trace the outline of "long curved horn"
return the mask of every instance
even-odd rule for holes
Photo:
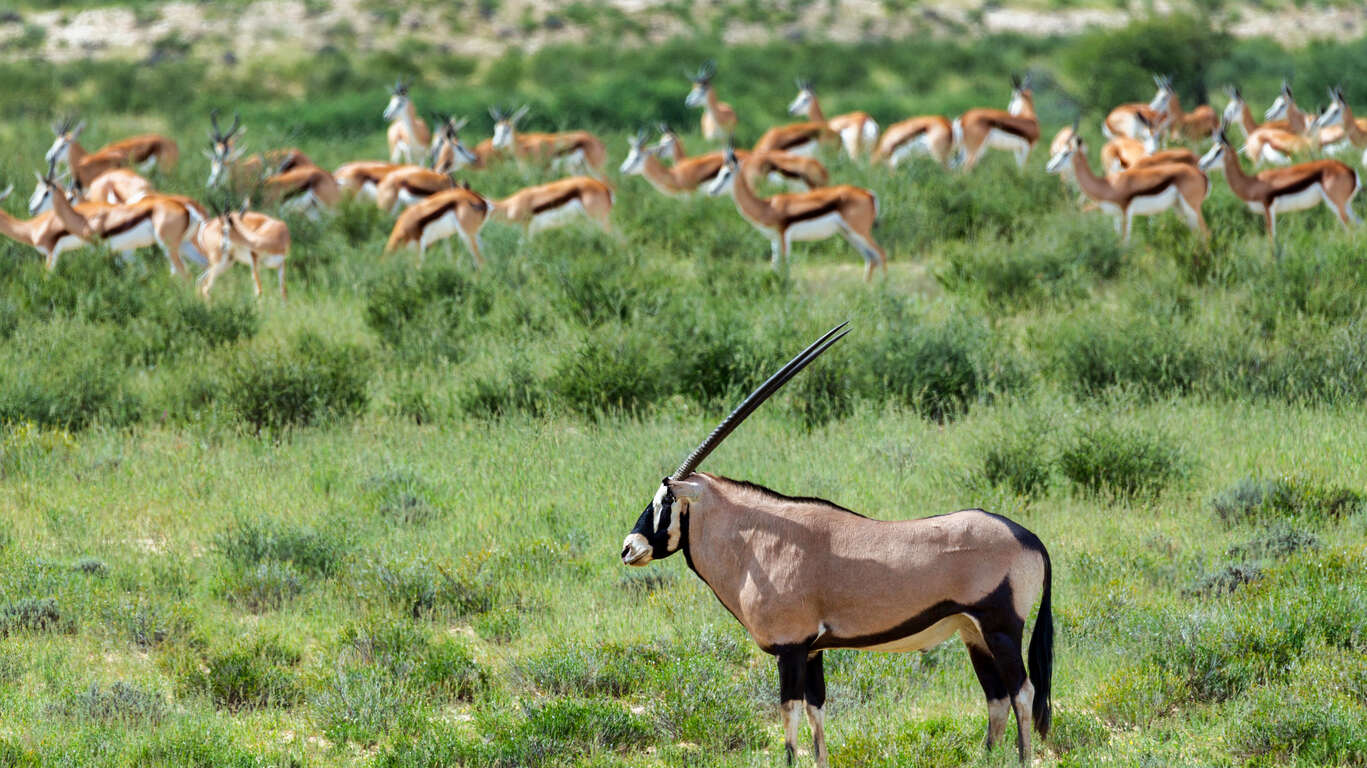
[[[0,192],[0,201],[2,201],[9,197],[15,187],[11,184]]]
[[[670,477],[677,480],[685,478],[737,427],[762,404],[794,376],[849,332],[847,321],[833,328],[809,346],[780,369],[754,391],[713,430],[711,434],[696,448]]]

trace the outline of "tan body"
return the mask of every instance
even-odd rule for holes
[[[281,300],[287,299],[285,269],[291,243],[288,226],[282,221],[258,212],[235,212],[206,221],[201,227],[196,242],[208,261],[208,267],[198,280],[200,293],[204,299],[208,300],[214,281],[235,263],[241,263],[251,268],[255,296],[259,298],[263,293],[259,271],[262,266],[276,269]]]
[[[316,167],[314,162],[307,155],[297,148],[284,148],[250,155],[244,158],[234,158],[229,147],[226,161],[214,161],[224,163],[232,189],[250,188],[268,177],[303,168]],[[209,186],[213,186],[221,177],[214,176],[211,166],[211,178]],[[221,150],[215,148],[214,152],[216,157]]]
[[[155,245],[160,247],[170,263],[170,273],[190,277],[180,255],[182,245],[193,237],[203,219],[197,208],[178,196],[150,194],[131,204],[119,205],[97,202],[85,202],[74,208],[68,203],[65,192],[52,184],[53,192],[50,196],[54,211],[72,231],[88,241],[101,240],[115,251],[129,253],[135,249]],[[56,253],[48,258],[47,269],[55,269],[58,257]]]
[[[700,130],[703,138],[709,141],[723,141],[734,133],[738,122],[735,110],[727,103],[720,100],[711,85],[707,84],[704,88],[704,93],[702,99],[703,112],[700,119]]]
[[[1243,171],[1235,154],[1222,139],[1217,137],[1217,143],[1202,161],[1203,166],[1212,167],[1221,160],[1231,190],[1256,213],[1261,213],[1264,217],[1268,237],[1275,241],[1276,217],[1279,212],[1301,210],[1317,206],[1322,202],[1333,211],[1345,228],[1360,221],[1350,205],[1359,188],[1358,174],[1338,160],[1319,160],[1283,168],[1269,169],[1252,176]]]
[[[583,168],[595,176],[602,178],[607,160],[606,147],[600,139],[586,131],[573,131],[553,133],[517,133],[510,128],[507,141],[500,144],[497,138],[491,142],[491,149],[509,151],[520,162],[549,166],[552,170],[568,170],[575,167]]]
[[[1079,139],[1074,138],[1068,150],[1050,160],[1049,171],[1058,172],[1064,164],[1070,163],[1081,190],[1102,209],[1116,217],[1116,228],[1124,243],[1128,243],[1133,218],[1138,215],[1152,215],[1174,208],[1178,209],[1190,228],[1208,238],[1208,229],[1200,209],[1209,192],[1209,182],[1202,172],[1190,165],[1162,165],[1138,167],[1103,178],[1092,172]]]
[[[340,189],[331,174],[319,167],[311,165],[297,168],[268,177],[264,182],[265,192],[271,199],[281,201],[288,208],[308,211],[312,216],[320,208],[334,208],[340,200]]]
[[[614,199],[611,188],[601,181],[586,177],[572,177],[523,189],[501,200],[492,202],[492,215],[495,220],[520,226],[527,235],[559,226],[580,215],[587,216],[606,232],[612,233],[611,215]]]
[[[80,185],[88,187],[100,174],[115,168],[135,166],[144,170],[157,166],[168,171],[173,168],[178,159],[178,148],[174,140],[157,134],[141,135],[114,142],[94,152],[88,153],[77,139],[80,129],[79,125],[76,129],[61,132],[54,143],[55,152],[49,152],[51,158],[68,164],[74,177]]]
[[[333,176],[340,189],[375,199],[379,185],[388,174],[405,166],[381,161],[355,161],[341,165],[334,171]]]
[[[451,174],[417,166],[401,166],[385,176],[376,188],[375,199],[377,205],[380,209],[392,214],[416,203],[439,191],[450,189],[454,184]]]
[[[416,247],[420,263],[427,247],[440,240],[449,247],[450,236],[457,235],[471,254],[476,268],[482,265],[480,233],[494,207],[481,196],[464,187],[457,187],[435,193],[411,206],[400,215],[392,231],[385,249],[386,254],[408,247]]]
[[[85,231],[83,227],[71,227],[53,210],[49,209],[26,220],[18,219],[0,209],[0,233],[16,241],[33,247],[41,253],[49,269],[54,268],[59,254],[87,245],[81,234]],[[0,193],[0,200],[5,199],[13,191],[11,187]],[[78,211],[89,210],[86,203],[77,204]]]
[[[1340,88],[1332,88],[1331,93],[1331,107],[1312,125],[1312,130],[1318,128],[1318,139],[1322,149],[1331,154],[1336,154],[1350,147],[1355,147],[1364,150],[1363,157],[1367,159],[1367,118],[1359,119],[1354,116],[1351,106],[1347,103]]]
[[[396,118],[392,120],[387,130],[387,137],[391,162],[396,163],[402,161],[412,163],[422,158],[432,139],[431,130],[425,121],[420,117],[411,101],[405,97],[404,102]]]
[[[824,125],[829,132],[839,137],[844,150],[851,159],[859,158],[875,149],[879,135],[879,126],[867,112],[858,111],[844,114],[827,119],[809,82],[798,80],[799,94],[788,107],[789,114],[795,115],[805,113],[811,122]]]
[[[131,203],[155,191],[152,184],[145,178],[130,169],[118,168],[107,171],[94,179],[89,186],[84,188],[84,196],[85,200],[120,204]]]
[[[756,155],[742,150],[736,150],[737,158],[756,157],[757,161],[753,166],[753,175],[748,178],[752,185],[756,185],[761,177],[796,188],[814,189],[828,185],[829,173],[825,166],[815,158],[783,152],[767,152]],[[664,126],[659,147],[665,151],[656,155],[666,154],[673,159],[675,172],[674,179],[685,187],[692,182],[692,187],[671,192],[653,181],[655,187],[666,194],[690,191],[714,179],[724,159],[723,152],[715,152],[693,157],[688,156],[682,140],[671,130]]]
[[[1237,122],[1246,133],[1245,154],[1256,163],[1287,164],[1296,156],[1308,153],[1312,147],[1310,140],[1303,136],[1310,126],[1305,114],[1301,112],[1286,93],[1280,98],[1285,100],[1284,108],[1287,115],[1286,119],[1272,120],[1259,124],[1237,89],[1231,95],[1231,102],[1225,107],[1224,116],[1227,123]]]
[[[1167,127],[1168,115],[1145,104],[1139,103],[1132,103],[1118,106],[1109,112],[1103,122],[1103,133],[1108,139],[1122,137],[1142,140],[1146,125],[1161,130]]]
[[[1182,110],[1179,97],[1174,93],[1168,98],[1167,111],[1169,115],[1168,131],[1171,138],[1180,141],[1194,142],[1203,140],[1211,135],[1219,125],[1219,116],[1209,104],[1200,105],[1190,113]]]
[[[952,123],[955,144],[959,145],[965,171],[974,168],[988,148],[996,148],[1013,153],[1019,168],[1023,168],[1030,152],[1039,139],[1040,133],[1031,91],[1027,88],[1016,87],[1013,92],[1011,108],[1006,111],[987,108],[970,109]]]
[[[1102,167],[1109,173],[1124,171],[1133,165],[1142,158],[1150,154],[1150,147],[1143,141],[1126,137],[1117,137],[1109,140],[1103,145],[1101,153]]]
[[[927,154],[948,168],[953,143],[952,124],[947,118],[937,115],[910,118],[891,125],[883,133],[873,154],[873,161],[885,163],[894,169],[909,155],[919,153]]]

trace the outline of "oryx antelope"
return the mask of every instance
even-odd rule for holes
[[[797,83],[798,93],[787,109],[790,115],[806,114],[810,121],[823,124],[838,136],[847,155],[852,159],[856,159],[873,150],[878,142],[879,134],[879,125],[867,112],[858,111],[835,116],[828,119],[824,115],[810,81],[799,79]]]
[[[518,133],[515,125],[526,115],[528,107],[524,105],[511,114],[506,114],[495,108],[489,108],[495,124],[491,145],[494,150],[510,152],[515,159],[522,162],[530,162],[549,165],[552,170],[561,171],[573,169],[582,169],[597,177],[602,178],[607,159],[606,147],[601,140],[587,131],[580,130],[551,133]]]
[[[1191,112],[1184,112],[1170,77],[1154,75],[1154,81],[1158,89],[1156,94],[1148,105],[1152,111],[1166,116],[1168,134],[1171,138],[1186,141],[1200,141],[1212,134],[1218,124],[1220,118],[1209,104],[1201,104]]]
[[[235,113],[233,123],[227,131],[222,130],[217,120],[218,110],[213,110],[210,114],[211,127],[209,131],[210,147],[203,152],[210,162],[210,171],[206,183],[206,187],[213,187],[227,180],[233,188],[254,185],[267,175],[284,173],[300,167],[313,165],[312,160],[300,150],[296,148],[274,150],[244,158],[240,139],[246,130],[240,123],[240,116]]]
[[[87,152],[78,140],[86,125],[84,120],[73,126],[72,119],[68,118],[52,126],[55,136],[53,143],[45,155],[45,163],[69,166],[73,179],[87,187],[97,176],[115,167],[137,166],[144,171],[158,165],[163,170],[171,170],[178,158],[178,146],[174,140],[157,134],[140,135],[114,142],[94,152]]]
[[[477,269],[482,265],[480,231],[488,219],[493,205],[463,184],[453,188],[437,192],[411,206],[399,216],[385,248],[386,255],[404,247],[416,247],[420,264],[427,247],[440,240],[450,250],[450,236],[457,235],[470,253]]]
[[[432,138],[430,129],[418,114],[409,95],[409,82],[397,81],[391,89],[391,97],[382,115],[384,120],[390,123],[387,132],[387,137],[391,162],[398,163],[401,159],[406,163],[412,164],[422,157],[423,153],[427,151]]]
[[[1356,172],[1341,162],[1330,159],[1307,162],[1284,168],[1268,169],[1251,176],[1244,172],[1222,128],[1216,135],[1214,146],[1200,159],[1200,167],[1207,171],[1223,168],[1231,190],[1255,212],[1263,214],[1268,236],[1275,241],[1277,213],[1312,208],[1322,202],[1333,211],[1346,228],[1360,221],[1350,203],[1361,185]]]
[[[726,139],[734,133],[737,123],[737,116],[731,105],[720,100],[716,95],[713,82],[716,72],[715,62],[709,60],[702,65],[696,73],[688,76],[693,85],[685,99],[685,107],[704,109],[700,122],[701,135],[708,141],[718,141]]]
[[[1355,118],[1352,110],[1345,100],[1341,87],[1334,87],[1329,90],[1331,101],[1330,105],[1317,119],[1313,127],[1318,133],[1318,139],[1323,150],[1332,154],[1336,154],[1350,147],[1363,148],[1363,161],[1367,165],[1367,118]]]
[[[1032,759],[1030,728],[1046,737],[1050,727],[1053,642],[1050,557],[1039,537],[1007,518],[976,509],[914,520],[878,521],[821,499],[790,497],[753,484],[695,471],[704,459],[775,391],[842,337],[843,324],[821,337],[748,396],[659,487],[624,541],[621,559],[628,566],[642,566],[682,551],[689,565],[764,651],[776,657],[788,764],[793,763],[804,704],[812,732],[814,761],[824,768],[828,759],[824,735],[824,650],[841,648],[886,651],[925,650],[959,633],[988,702],[987,748],[1001,739],[1012,709],[1016,715],[1018,756],[1023,764]],[[1023,661],[1023,635],[1029,612],[1038,599],[1039,609],[1029,643],[1028,662]]]
[[[1116,228],[1124,243],[1128,243],[1133,217],[1137,215],[1152,215],[1177,207],[1190,228],[1208,238],[1208,229],[1200,209],[1209,192],[1209,182],[1201,171],[1189,165],[1173,164],[1140,167],[1103,178],[1093,173],[1086,158],[1084,141],[1075,132],[1065,149],[1052,157],[1045,170],[1057,174],[1071,165],[1076,179],[1083,192],[1103,210],[1116,217]]]
[[[988,108],[972,108],[952,122],[953,143],[958,146],[963,167],[970,171],[981,158],[987,148],[996,148],[1011,152],[1015,157],[1018,167],[1023,168],[1030,152],[1039,138],[1040,133],[1028,77],[1022,80],[1012,75],[1012,98],[1007,111]]]
[[[786,275],[791,242],[822,240],[838,233],[866,260],[865,281],[871,279],[875,267],[881,266],[886,275],[886,255],[872,234],[879,212],[876,196],[867,190],[847,185],[821,188],[804,193],[784,194],[763,198],[756,194],[747,179],[748,174],[732,148],[727,147],[724,165],[707,189],[709,194],[715,196],[730,192],[741,215],[771,241],[772,265]],[[750,164],[756,162],[753,156],[744,162]]]
[[[240,211],[222,210],[213,218],[201,225],[196,241],[208,263],[208,268],[197,280],[200,294],[207,301],[215,280],[236,262],[251,267],[255,296],[259,298],[263,292],[260,277],[261,266],[276,269],[281,300],[287,299],[285,269],[291,242],[287,223],[261,213],[248,211],[249,204],[244,201]]]
[[[816,158],[784,152],[773,151],[755,154],[758,160],[753,166],[756,175],[748,179],[752,185],[757,184],[760,176],[766,176],[770,181],[796,188],[814,189],[828,185],[829,173],[825,166]],[[658,128],[661,135],[658,143],[652,150],[658,158],[672,157],[676,171],[681,173],[689,160],[706,161],[706,174],[699,169],[688,172],[685,177],[700,179],[695,188],[711,181],[725,156],[719,151],[693,157],[688,156],[681,138],[667,124],[661,123]],[[738,149],[737,156],[743,160],[752,154]]]
[[[520,226],[526,236],[560,226],[579,216],[586,216],[607,233],[614,234],[610,218],[614,200],[613,189],[601,181],[586,177],[572,177],[523,189],[501,200],[489,201],[492,207],[491,214],[494,220]]]
[[[953,145],[953,130],[951,122],[940,114],[914,117],[892,124],[883,133],[872,156],[873,162],[883,162],[894,169],[908,157],[914,154],[926,154],[948,168]]]

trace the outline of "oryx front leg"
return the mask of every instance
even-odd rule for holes
[[[788,766],[793,766],[796,754],[797,740],[805,697],[806,675],[808,650],[806,646],[798,645],[784,647],[777,652],[780,688],[780,701],[785,737],[785,750]]]

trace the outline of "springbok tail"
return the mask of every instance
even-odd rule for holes
[[[1034,688],[1034,698],[1032,711],[1034,726],[1042,738],[1047,737],[1051,722],[1051,683],[1053,660],[1054,632],[1051,605],[1051,563],[1047,552],[1040,543],[1040,552],[1044,560],[1044,580],[1040,606],[1032,633],[1028,651],[1028,671],[1030,680]]]

